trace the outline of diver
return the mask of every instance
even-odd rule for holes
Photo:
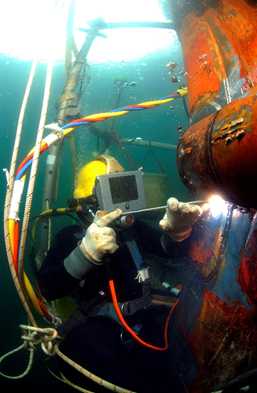
[[[172,292],[166,290],[173,280],[176,285],[177,279],[167,264],[168,259],[181,265],[183,271],[187,253],[187,240],[192,233],[192,229],[199,220],[204,211],[200,206],[179,202],[174,197],[168,200],[167,211],[158,226],[150,225],[149,221],[135,220],[132,225],[124,228],[120,224],[121,210],[117,209],[108,213],[99,211],[94,191],[97,177],[125,171],[113,156],[101,155],[81,168],[75,181],[74,200],[80,207],[78,214],[81,224],[68,226],[58,233],[38,273],[38,282],[43,296],[50,301],[66,296],[73,296],[79,307],[69,319],[62,324],[58,331],[63,338],[60,344],[61,351],[86,369],[116,385],[138,392],[184,392],[184,383],[179,380],[174,362],[170,360],[170,353],[167,342],[169,334],[169,323],[179,290]],[[98,392],[106,391],[89,381],[62,362],[59,367],[67,379]],[[117,300],[122,315],[133,332],[131,335],[118,317],[112,301],[108,284],[110,280],[115,283]],[[153,276],[152,267],[147,262],[147,255],[154,255],[160,265]],[[161,297],[159,291],[154,291],[152,280],[158,280],[166,295]],[[140,337],[140,343],[134,337]],[[171,347],[175,345],[172,339]]]

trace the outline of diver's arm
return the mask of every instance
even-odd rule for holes
[[[116,241],[116,234],[113,228],[109,226],[114,221],[120,217],[122,212],[120,209],[117,209],[108,213],[104,211],[97,211],[93,222],[88,228],[85,235],[82,240],[79,246],[80,250],[86,258],[90,260],[94,264],[98,265],[102,265],[104,261],[104,256],[107,254],[112,254],[118,249],[118,245]]]
[[[193,229],[194,224],[199,220],[203,213],[203,209],[199,206],[185,202],[180,202],[175,198],[168,198],[166,212],[159,224],[162,230],[168,233],[171,239],[177,242],[181,242],[188,238],[191,234]]]
[[[102,266],[104,261],[104,257],[107,253],[112,255],[118,248],[116,241],[116,235],[113,229],[108,226],[110,224],[121,215],[121,209],[116,210],[104,215],[99,211],[95,218],[94,222],[86,229],[86,234],[82,235],[79,242],[75,235],[70,233],[67,229],[60,233],[54,245],[49,251],[38,274],[38,281],[42,293],[49,301],[66,295],[70,295],[75,288],[79,285],[80,281],[84,280],[89,272]]]
[[[164,216],[159,223],[160,230],[150,227],[146,224],[141,224],[141,228],[138,228],[138,233],[143,235],[139,236],[141,240],[142,246],[145,251],[152,253],[161,257],[183,257],[187,255],[191,243],[194,239],[194,229],[200,221],[203,211],[200,206],[194,205],[188,203],[180,202],[174,198],[169,198],[167,202],[167,208]]]
[[[83,265],[85,269],[85,273],[95,266],[82,254],[77,244],[79,239],[83,237],[83,234],[80,227],[76,226],[70,226],[59,232],[55,239],[53,245],[48,252],[37,275],[39,286],[43,296],[48,300],[53,300],[71,294],[73,290],[77,288],[80,282],[84,278],[81,276],[76,276],[76,266],[72,271],[68,267],[74,264],[75,257],[80,263],[83,261]]]
[[[165,232],[159,228],[155,225],[150,225],[147,221],[135,221],[135,225],[137,232],[137,242],[141,249],[143,253],[153,254],[157,256],[162,258],[173,257],[175,258],[180,257],[186,257],[188,254],[188,250],[192,240],[194,237],[194,230],[191,235],[191,236],[183,241],[179,242],[174,240]]]
[[[167,253],[168,255],[173,256],[174,250],[178,254],[175,256],[186,256],[191,245],[194,241],[197,233],[201,227],[206,218],[206,215],[209,211],[209,207],[207,203],[201,207],[200,206],[185,202],[180,202],[175,198],[169,198],[167,202],[167,206],[165,215],[159,223],[160,228],[163,230],[164,234],[161,241],[163,248]]]

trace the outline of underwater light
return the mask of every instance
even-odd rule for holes
[[[227,212],[227,204],[225,200],[219,195],[215,195],[212,195],[208,200],[209,209],[212,216],[215,218],[219,217],[222,214],[226,214]]]
[[[174,30],[153,29],[149,28],[141,29],[133,29],[122,28],[113,30],[104,30],[105,38],[100,37],[95,40],[93,47],[88,56],[89,61],[94,63],[128,61],[144,57],[147,54],[152,53],[158,50],[167,48],[175,42],[177,36]],[[106,1],[98,0],[79,0],[77,4],[76,20],[75,24],[81,28],[85,27],[86,23],[96,19],[101,18],[107,23],[117,22],[121,23],[132,22],[166,22],[159,0],[110,0]],[[86,35],[81,33],[76,33],[76,41],[81,45]],[[85,19],[85,12],[77,12],[81,5],[81,11],[83,7],[87,10]]]
[[[55,60],[63,60],[65,51],[67,20],[70,2],[66,0],[9,0],[0,2],[0,12],[2,16],[0,27],[0,52],[20,59],[44,61]],[[146,28],[138,30],[122,28],[103,32],[105,37],[97,37],[89,53],[89,62],[125,61],[142,57],[151,52],[169,47],[178,38],[173,30],[153,29]],[[124,23],[130,21],[135,22],[139,21],[146,22],[150,21],[159,22],[166,22],[159,0],[105,0],[77,0],[73,2],[75,7],[73,28],[76,44],[80,48],[86,37],[86,32],[82,33],[79,29],[87,26],[90,21],[101,18],[107,23],[116,22]]]
[[[0,27],[0,52],[12,57],[24,60],[48,61],[63,58],[65,46],[66,25],[69,1],[45,0],[9,0],[0,2],[0,13],[2,17]]]

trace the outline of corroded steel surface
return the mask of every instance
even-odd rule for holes
[[[191,261],[187,261],[179,275],[179,282],[183,288],[173,322],[170,327],[170,342],[171,362],[187,390],[173,390],[177,393],[186,391],[192,393],[209,393],[220,388],[240,375],[257,367],[257,331],[256,327],[257,315],[257,287],[256,283],[257,273],[257,216],[254,217],[235,208],[231,216],[231,224],[226,227],[227,217],[223,216],[216,221],[212,219],[203,221],[203,226],[196,229],[188,251]]]
[[[178,166],[180,174],[186,185],[194,191],[201,190],[219,192],[227,199],[242,206],[257,208],[257,187],[253,187],[253,182],[257,177],[257,95],[252,88],[254,94],[234,101],[231,104],[227,105],[214,115],[209,115],[192,126],[185,132],[180,141],[178,149]]]
[[[237,375],[247,370],[243,365],[248,361],[248,365],[256,366],[257,362],[257,355],[256,351],[257,339],[257,332],[255,325],[256,313],[242,306],[239,302],[232,304],[227,304],[211,291],[206,290],[203,296],[201,310],[190,339],[193,352],[197,354],[197,358],[199,374],[191,389],[193,393],[206,392],[210,392],[216,386],[220,386],[233,379]]]
[[[257,0],[170,0],[173,17],[182,46],[189,92],[188,98],[191,126],[180,138],[177,154],[177,162],[180,175],[187,187],[197,193],[219,192],[228,200],[245,207],[257,208],[257,94]],[[251,208],[247,213],[237,208],[233,213],[224,248],[224,226],[208,222],[206,227],[201,229],[189,248],[189,254],[193,263],[185,274],[185,279],[174,329],[171,333],[176,369],[189,393],[208,393],[250,370],[257,368],[257,283],[257,216]]]
[[[256,33],[257,1],[235,0],[191,0],[171,0],[171,7],[173,11],[174,21],[177,25],[177,30],[182,44],[189,91],[189,110],[193,121],[197,121],[209,113],[213,113],[219,106],[223,106],[232,99],[240,96],[253,87],[257,81],[257,37]]]

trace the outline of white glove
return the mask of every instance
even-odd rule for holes
[[[166,212],[163,218],[159,223],[160,227],[165,231],[167,231],[172,239],[176,241],[182,241],[189,237],[192,231],[192,227],[202,214],[202,210],[200,206],[187,203],[180,202],[175,198],[169,198],[167,202],[167,207]]]
[[[114,230],[107,226],[121,216],[122,210],[117,209],[113,211],[104,215],[103,216],[103,212],[99,211],[97,212],[93,222],[88,228],[86,233],[81,242],[79,246],[84,255],[93,263],[101,264],[103,258],[105,254],[109,253],[111,254],[115,252],[119,247],[116,241],[116,234]]]

